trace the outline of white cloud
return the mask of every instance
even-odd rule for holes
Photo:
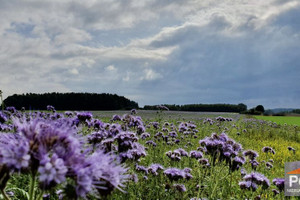
[[[155,80],[163,77],[162,75],[158,73],[151,69],[145,69],[144,72],[144,76],[139,79],[144,80],[148,80],[146,81]]]
[[[299,1],[265,0],[266,1],[214,0],[162,1],[158,0],[148,1],[133,0],[129,1],[106,0],[68,1],[21,1],[11,0],[1,2],[0,13],[0,84],[5,94],[28,92],[59,91],[105,91],[134,97],[147,102],[147,92],[158,92],[150,101],[163,101],[167,103],[171,94],[177,97],[170,100],[181,103],[198,101],[195,94],[202,93],[201,100],[209,102],[215,99],[230,101],[230,99],[240,100],[251,99],[249,102],[267,101],[265,97],[253,98],[255,87],[262,83],[269,87],[271,81],[288,79],[295,82],[299,73],[299,33],[299,25],[291,20],[299,18],[298,10],[300,6]],[[299,91],[296,86],[278,84],[278,91],[286,91],[286,97],[291,94],[285,89],[291,86],[293,93]],[[185,95],[177,95],[179,89]],[[259,84],[252,88],[253,83]],[[284,102],[278,99],[278,104]]]
[[[116,71],[116,69],[114,65],[110,65],[106,67],[107,72],[108,71],[112,71],[110,72]]]

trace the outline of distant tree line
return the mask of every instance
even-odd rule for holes
[[[293,113],[300,114],[300,109],[294,109],[294,110],[290,112]]]
[[[101,93],[103,94],[91,93],[46,93],[42,94],[28,93],[26,94],[20,94],[22,95],[15,94],[6,98],[4,101],[4,105],[7,107],[9,106],[13,106],[17,109],[21,109],[23,107],[28,110],[45,110],[48,104],[54,106],[56,110],[127,110],[135,108],[138,108],[138,103],[130,100],[122,96],[119,96],[115,94]]]
[[[177,105],[173,104],[174,105],[167,104],[163,104],[163,106],[165,106],[170,109],[168,110],[181,111],[187,111],[214,112],[234,112],[239,113],[247,111],[247,106],[244,104],[240,103],[240,104],[195,104]],[[143,109],[148,110],[157,110],[159,109],[158,105],[145,105]]]

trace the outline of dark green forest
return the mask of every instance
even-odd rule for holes
[[[165,104],[162,106],[166,106],[169,110],[180,111],[192,111],[211,112],[234,112],[239,113],[247,111],[247,106],[244,104],[241,103],[239,104],[194,104],[178,105],[172,104],[174,105]],[[155,105],[145,105],[144,108],[146,110],[158,110],[159,108],[159,106]]]
[[[4,102],[5,107],[13,106],[17,109],[21,109],[23,107],[27,110],[45,110],[48,104],[54,106],[56,110],[110,110],[129,110],[134,108],[138,108],[138,103],[130,100],[122,96],[119,96],[115,94],[110,94],[104,93],[100,94],[94,93],[49,93],[39,94],[31,93],[21,94],[22,95],[15,94],[6,98]]]

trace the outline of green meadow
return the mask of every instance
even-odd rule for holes
[[[278,124],[282,125],[286,124],[291,125],[295,125],[300,126],[300,116],[255,116],[256,119],[260,119],[268,121],[276,122]]]
[[[87,199],[133,200],[156,199],[167,200],[198,199],[284,199],[284,192],[279,190],[273,183],[273,178],[284,178],[284,163],[289,162],[299,161],[300,155],[300,127],[292,125],[300,118],[286,117],[267,117],[249,118],[242,115],[220,113],[216,114],[204,113],[147,112],[139,111],[135,116],[141,115],[145,130],[149,134],[146,138],[137,133],[136,127],[132,127],[127,130],[137,134],[139,144],[144,145],[147,155],[136,160],[126,160],[124,164],[128,168],[128,172],[132,178],[125,183],[121,191],[116,189],[107,196],[98,197],[92,193],[87,195]],[[228,144],[239,143],[242,148],[237,155],[245,158],[245,163],[231,171],[231,161],[222,159],[218,150],[215,154],[205,152],[204,148],[209,148],[199,142],[207,137],[218,138],[222,132],[228,136]],[[13,173],[4,190],[15,194],[9,198],[13,200],[22,199],[28,199],[28,185],[30,181],[29,175],[23,175],[19,173]],[[253,172],[262,174],[269,180],[269,186],[265,187],[258,184],[256,189],[246,189],[239,185],[244,181],[242,172],[249,174]],[[181,169],[190,168],[191,178],[170,179],[163,171],[169,168],[176,168]],[[93,117],[110,124],[114,123],[124,125],[124,121],[112,121],[112,115],[116,113],[121,114],[130,114],[129,110],[119,112],[94,112]],[[49,194],[48,199],[58,199],[57,190],[65,188],[63,183],[48,191],[44,191],[44,194]],[[203,159],[207,159],[209,165],[205,166],[197,159],[190,156],[191,151],[202,151]],[[259,155],[255,159],[257,166],[252,165],[249,157],[242,155],[247,150],[254,150]],[[146,169],[153,164],[159,164],[165,168],[156,173],[140,170],[143,166]],[[178,160],[167,156],[168,152],[174,152],[181,148],[189,155],[178,155]],[[97,130],[84,125],[82,131],[87,136]],[[277,119],[282,118],[286,121],[275,121],[279,124],[288,123],[283,126],[270,122],[272,118]],[[228,121],[222,121],[218,120],[218,114],[225,114]],[[263,147],[271,147],[275,153],[263,152]],[[180,131],[181,123],[187,123],[186,131]],[[296,151],[290,151],[287,147],[293,147]],[[170,132],[175,132],[176,136],[171,137]],[[157,122],[158,126],[154,127],[152,122]],[[40,190],[36,183],[36,192]],[[280,191],[275,195],[274,190]],[[295,196],[288,199],[297,199]],[[195,127],[191,128],[192,123]],[[117,145],[116,141],[112,144]]]

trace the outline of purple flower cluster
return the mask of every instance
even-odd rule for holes
[[[55,110],[54,106],[50,105],[47,105],[47,111],[55,112]]]
[[[124,115],[122,118],[122,121],[126,123],[125,124],[130,128],[133,127],[144,126],[144,125],[140,116],[126,115],[128,114]]]
[[[245,175],[243,178],[244,181],[239,182],[239,185],[241,189],[246,189],[254,191],[259,187],[257,186],[261,185],[262,187],[262,189],[266,189],[270,187],[270,184],[268,179],[262,174],[256,172],[252,172],[252,173]]]
[[[185,185],[181,184],[175,184],[174,183],[173,188],[180,192],[186,192],[187,189],[186,189]]]
[[[85,122],[91,120],[93,116],[90,112],[79,112],[81,113],[77,113],[77,117],[80,122]]]
[[[269,153],[269,152],[273,154],[275,154],[275,151],[272,147],[266,146],[262,148],[262,151],[265,153]]]
[[[68,179],[73,181],[74,185],[66,185],[73,188],[77,192],[70,195],[69,199],[81,197],[85,197],[88,193],[98,191],[101,195],[110,193],[115,188],[120,190],[127,178],[127,169],[122,166],[118,160],[118,156],[111,154],[107,154],[100,150],[94,151],[85,144],[85,139],[82,135],[78,134],[78,129],[73,126],[73,119],[67,118],[59,118],[54,121],[49,118],[45,118],[46,114],[41,117],[38,113],[34,117],[14,119],[14,125],[17,133],[0,133],[0,166],[10,173],[14,172],[29,173],[38,177],[39,185],[42,190],[48,190],[64,182]],[[90,136],[90,141],[94,142],[100,138],[105,137],[105,134],[97,133]],[[132,144],[132,148],[139,149],[138,145]]]
[[[8,120],[6,116],[3,112],[0,111],[0,124],[3,123],[4,123]]]
[[[190,154],[189,154],[191,158],[199,159],[203,158],[203,156],[202,152],[198,151],[190,151]]]
[[[179,161],[181,160],[181,156],[188,157],[188,152],[181,148],[171,151],[166,152],[166,156],[170,158],[170,159],[175,161]]]
[[[189,180],[190,179],[194,177],[190,174],[191,170],[188,168],[183,169],[183,170],[176,168],[169,168],[165,170],[164,169],[164,174],[172,181],[178,181],[180,179],[185,179]]]
[[[233,119],[231,118],[227,118],[220,116],[215,118],[217,119],[215,120],[220,121],[233,121]]]
[[[16,113],[17,111],[15,107],[11,106],[10,107],[6,107],[6,110],[10,112],[11,113]]]
[[[280,192],[284,190],[284,186],[285,180],[284,178],[274,178],[276,179],[272,179],[274,180],[272,181],[274,185],[278,188]]]
[[[233,170],[235,170],[239,168],[244,162],[242,162],[243,158],[239,158],[235,159],[236,156],[241,152],[242,148],[242,146],[238,143],[228,137],[225,133],[220,133],[222,134],[218,135],[214,133],[209,137],[207,137],[202,140],[199,141],[200,145],[204,147],[207,154],[211,155],[213,159],[213,163],[212,164],[214,165],[217,159],[221,161],[225,160],[228,164],[229,162],[229,167]]]
[[[136,170],[139,171],[146,173],[144,174],[148,174],[150,173],[154,175],[155,176],[157,176],[159,171],[161,171],[165,168],[162,165],[155,163],[153,164],[152,164],[148,167],[147,167],[140,165],[136,165]]]

